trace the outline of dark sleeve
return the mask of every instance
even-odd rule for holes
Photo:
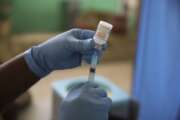
[[[40,79],[32,73],[28,67],[25,61],[23,54],[22,54],[18,56],[5,63],[0,66],[0,111],[9,103],[11,102],[20,95],[27,90],[35,83]]]

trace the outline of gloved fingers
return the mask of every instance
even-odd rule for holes
[[[71,89],[70,87],[70,92],[71,92],[77,89],[82,88],[85,84],[85,82],[80,82],[82,83],[77,83],[75,84],[74,82],[74,85]]]
[[[101,97],[101,101],[108,107],[106,108],[110,108],[112,105],[112,100],[108,97],[104,97],[102,99]]]
[[[80,34],[79,38],[83,40],[84,39],[93,38],[93,37],[95,33],[95,31],[85,29],[81,31]]]
[[[83,89],[88,89],[89,90],[91,88],[97,88],[98,86],[99,85],[93,82],[89,82],[89,81],[85,83],[83,87],[85,88]]]
[[[77,67],[81,65],[82,61],[82,55],[78,53],[73,53],[67,57],[71,58],[72,59],[67,59],[61,62],[59,62],[54,58],[52,57],[48,58],[49,60],[55,63],[57,64],[53,64],[47,63],[48,67],[51,71],[53,70],[57,70],[62,69],[60,70],[64,69]],[[57,54],[57,55],[53,53],[51,53],[51,57],[53,55],[57,57],[55,58],[61,58],[62,56],[62,54]]]
[[[74,37],[78,39],[85,40],[86,39],[93,38],[93,37],[95,33],[95,31],[90,30],[86,29],[83,29],[75,28],[76,29],[72,29],[71,31]]]
[[[92,93],[100,97],[107,97],[107,93],[104,89],[97,87],[99,88],[92,88],[91,91]]]
[[[104,89],[100,88],[98,84],[93,82],[89,82],[85,83],[84,87],[86,90],[86,92],[87,90],[90,95],[94,95],[98,97],[107,97],[107,93]]]
[[[95,45],[94,41],[90,38],[85,40],[80,40],[71,36],[70,38],[69,36],[69,40],[68,43],[69,41],[68,45],[69,49],[70,49],[74,51],[82,53],[82,52],[89,51],[94,49]]]
[[[85,95],[86,97],[86,95],[90,96],[94,94],[91,93],[93,93],[91,89],[94,89],[98,87],[98,85],[96,83],[92,82],[85,82],[84,84],[84,82],[80,84],[75,86],[72,88],[71,89],[69,93],[69,95],[79,92],[77,93],[81,93],[81,95]]]

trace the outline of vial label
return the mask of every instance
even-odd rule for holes
[[[111,31],[113,26],[110,24],[106,22],[102,21],[100,21],[97,28],[96,33],[94,37],[95,42],[100,45],[102,45],[106,43],[109,37],[109,35]]]

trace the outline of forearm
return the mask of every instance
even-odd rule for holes
[[[0,111],[9,103],[13,101],[13,100],[24,92],[28,89],[35,83],[40,79],[32,73],[29,69],[24,59],[24,56],[22,55],[20,55],[16,57],[5,63],[0,66]]]

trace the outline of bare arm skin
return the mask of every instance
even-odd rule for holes
[[[2,111],[2,109],[20,95],[27,90],[40,79],[32,73],[28,67],[24,59],[24,58],[23,54],[22,54],[18,56],[5,63],[1,65],[0,66],[0,111]]]

